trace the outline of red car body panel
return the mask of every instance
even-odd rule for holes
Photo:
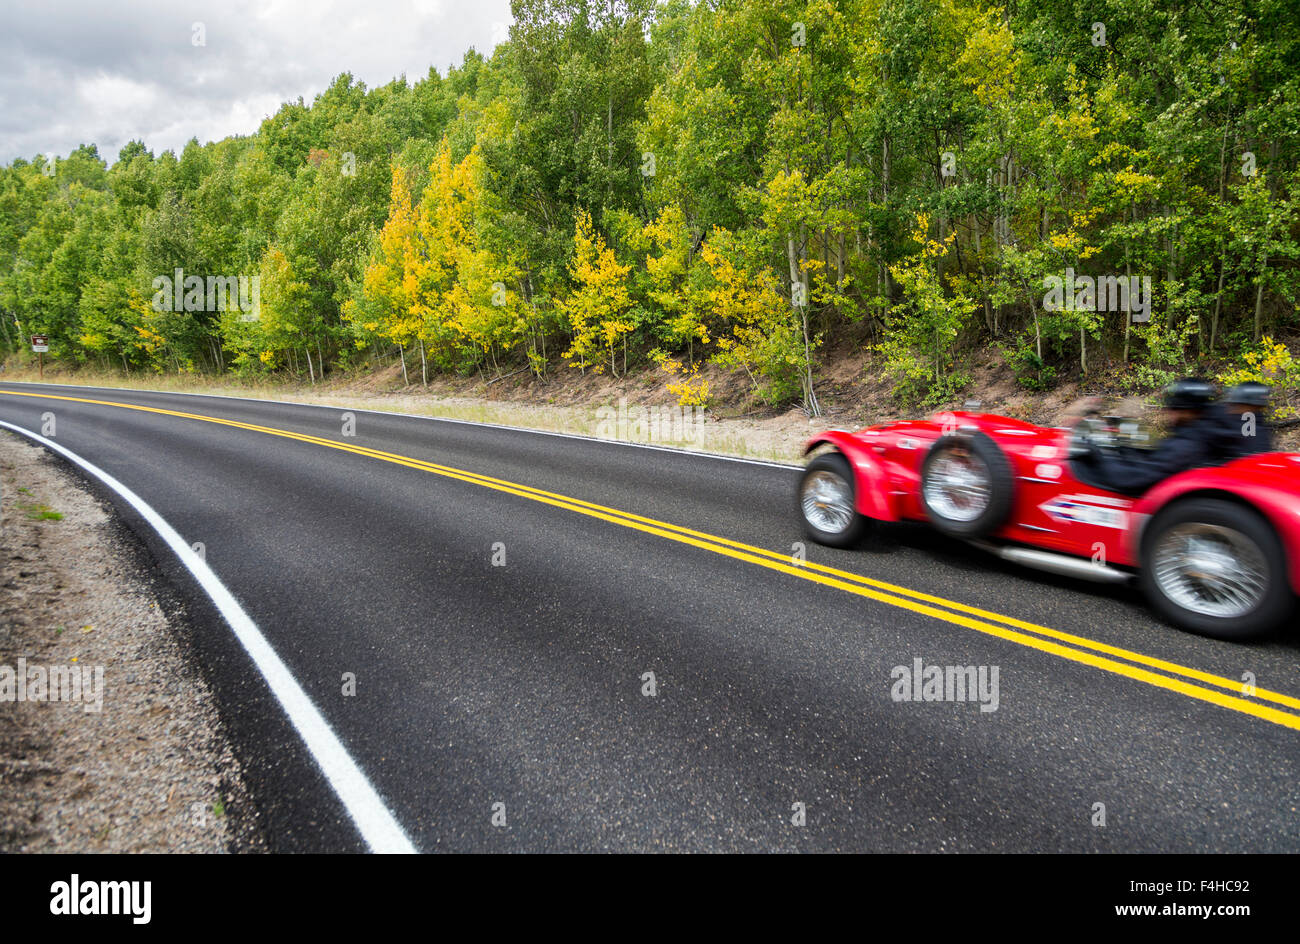
[[[867,517],[882,521],[928,520],[920,495],[921,468],[931,445],[947,432],[975,429],[984,432],[1000,446],[1011,464],[1015,485],[1014,501],[1006,523],[987,537],[1136,569],[1139,564],[1141,532],[1146,522],[1169,502],[1196,494],[1225,498],[1253,507],[1272,523],[1286,550],[1291,588],[1300,594],[1300,454],[1272,453],[1239,459],[1223,465],[1193,469],[1168,478],[1137,499],[1081,482],[1073,473],[1068,456],[1070,430],[1049,428],[991,414],[960,411],[921,421],[896,422],[853,432],[830,430],[809,440],[805,453],[827,446],[844,454],[855,472],[857,510]]]

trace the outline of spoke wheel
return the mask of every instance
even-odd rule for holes
[[[848,461],[841,453],[826,453],[815,458],[809,463],[800,479],[796,493],[797,504],[806,534],[816,542],[835,547],[847,548],[858,544],[871,521],[857,510],[856,497],[857,479]]]
[[[921,466],[920,498],[931,524],[946,535],[968,539],[982,537],[995,531],[1007,520],[1013,500],[1015,484],[1010,461],[995,441],[983,432],[945,436],[934,443]]]
[[[1268,570],[1263,551],[1247,535],[1228,527],[1190,522],[1175,526],[1163,533],[1155,545],[1151,562],[1154,578],[1162,591],[1175,603],[1195,613],[1218,618],[1238,617],[1255,609],[1265,597],[1268,586]]]
[[[923,489],[926,506],[947,519],[964,522],[973,521],[986,511],[989,505],[992,487],[988,466],[977,456],[956,446],[943,451],[931,465]]]
[[[852,489],[849,483],[833,471],[817,470],[806,476],[802,485],[801,504],[805,520],[819,530],[830,533],[840,533],[847,529],[852,522],[854,514]]]
[[[1142,537],[1140,580],[1153,608],[1169,622],[1192,631],[1222,639],[1239,640],[1263,635],[1280,625],[1294,612],[1295,598],[1290,588],[1286,551],[1269,521],[1253,509],[1233,501],[1207,497],[1178,499],[1160,511],[1145,527]]]

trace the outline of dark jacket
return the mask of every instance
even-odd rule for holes
[[[1224,461],[1217,453],[1228,443],[1226,423],[1220,410],[1211,408],[1198,418],[1174,428],[1154,450],[1141,450],[1124,447],[1113,450],[1095,450],[1090,458],[1091,477],[1104,487],[1122,494],[1139,495],[1168,477],[1198,466],[1211,465]]]
[[[1234,413],[1216,404],[1212,409],[1214,414],[1215,429],[1212,448],[1215,458],[1225,462],[1248,455],[1273,451],[1272,432],[1262,410],[1254,410],[1254,423],[1248,423],[1246,415]]]

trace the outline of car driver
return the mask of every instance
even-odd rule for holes
[[[1122,494],[1139,495],[1165,478],[1198,466],[1214,464],[1221,460],[1216,454],[1216,446],[1224,437],[1226,426],[1223,409],[1215,402],[1215,389],[1209,382],[1196,378],[1185,378],[1169,385],[1163,393],[1163,414],[1171,433],[1153,450],[1142,450],[1124,446],[1108,450],[1093,448],[1078,459],[1088,465],[1095,480],[1104,487]]]

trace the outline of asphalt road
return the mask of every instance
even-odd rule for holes
[[[0,419],[36,432],[53,412],[56,441],[121,480],[192,543],[253,619],[419,851],[673,850],[694,851],[1300,851],[1300,723],[1300,654],[1300,632],[1247,646],[1197,638],[1157,621],[1135,592],[1022,570],[911,525],[882,526],[855,552],[809,545],[800,565],[791,468],[425,418],[356,412],[354,436],[344,436],[343,409],[105,389],[0,384]],[[361,835],[247,656],[176,558],[131,509],[122,509],[168,582],[189,601],[196,645],[250,778],[273,849],[298,851],[364,850]],[[894,667],[922,665],[997,667],[997,710],[973,701],[894,701]],[[245,426],[50,397],[104,400],[218,418]],[[1260,693],[1251,696],[1229,687],[1250,672]],[[355,673],[356,695],[344,695],[344,673]]]

